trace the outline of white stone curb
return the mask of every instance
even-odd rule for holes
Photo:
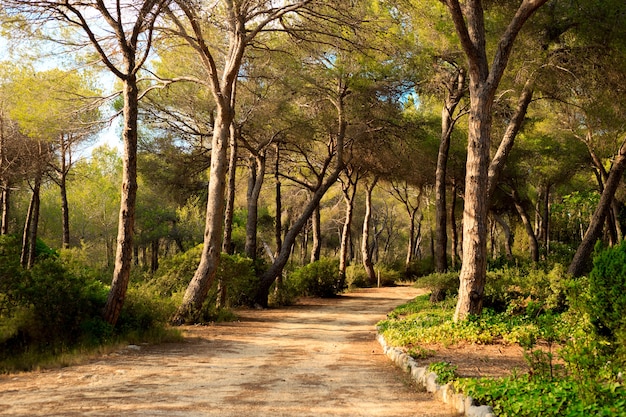
[[[378,333],[377,339],[382,347],[385,354],[399,367],[406,372],[410,373],[413,380],[417,383],[425,387],[429,393],[433,393],[436,398],[455,408],[457,412],[469,417],[496,417],[491,406],[479,406],[473,405],[473,398],[456,392],[451,383],[444,385],[436,383],[437,376],[434,372],[428,371],[427,367],[419,366],[415,360],[400,349],[395,347],[389,347],[382,334]]]

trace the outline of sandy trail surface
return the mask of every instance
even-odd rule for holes
[[[184,328],[185,342],[151,346],[132,346],[81,365],[46,371],[0,376],[0,415],[21,416],[320,416],[447,416],[455,416],[454,410],[413,387],[405,374],[390,363],[375,339],[375,323],[394,307],[416,296],[421,290],[402,287],[362,290],[334,299],[307,299],[295,306],[281,309],[238,311],[240,321],[210,326],[190,326]]]

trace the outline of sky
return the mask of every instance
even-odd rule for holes
[[[91,154],[92,150],[100,146],[106,145],[112,148],[116,148],[121,152],[122,148],[123,148],[118,128],[119,122],[116,120],[108,126],[103,129],[97,136],[93,144],[80,152],[82,154],[88,158]],[[0,61],[3,61],[9,58],[8,47],[8,43],[6,39],[0,35]]]

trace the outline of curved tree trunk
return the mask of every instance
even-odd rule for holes
[[[268,307],[268,301],[269,289],[275,280],[281,273],[288,260],[291,253],[291,249],[295,242],[298,235],[308,220],[326,192],[336,181],[342,169],[341,166],[328,176],[326,180],[314,193],[312,199],[308,202],[300,216],[292,224],[286,233],[280,253],[276,257],[274,262],[266,272],[261,277],[255,298],[255,303],[262,307]]]
[[[601,233],[605,220],[607,214],[610,209],[616,191],[621,181],[622,176],[626,168],[626,144],[622,144],[620,151],[614,161],[609,173],[604,189],[589,226],[584,236],[583,240],[579,246],[568,269],[568,273],[574,276],[582,276],[586,271],[588,261],[594,246]]]
[[[338,97],[333,102],[337,111],[337,131],[334,146],[334,152],[330,153],[324,166],[329,166],[330,162],[335,159],[335,169],[324,178],[324,171],[318,176],[319,180],[311,199],[307,204],[299,217],[286,232],[281,250],[270,267],[261,277],[255,298],[255,304],[264,307],[268,307],[268,299],[270,287],[281,273],[289,258],[293,246],[298,235],[308,220],[326,192],[337,180],[344,167],[343,154],[343,150],[347,124],[345,119],[344,110],[344,100],[348,92],[347,86],[340,82],[340,89],[338,92]]]
[[[372,192],[379,178],[375,177],[370,184],[366,186],[365,214],[364,216],[362,233],[361,248],[362,263],[367,274],[370,284],[376,284],[377,280],[372,261],[371,251],[369,249],[369,241],[371,225],[372,209],[372,201],[371,203]]]

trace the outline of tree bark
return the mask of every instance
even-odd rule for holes
[[[442,111],[441,130],[441,138],[438,153],[435,177],[435,247],[434,251],[435,255],[435,268],[437,272],[444,272],[448,269],[447,254],[446,183],[447,165],[451,137],[455,122],[454,115],[455,110],[464,94],[465,84],[465,74],[464,69],[458,68],[455,72],[446,86],[448,89],[448,96],[446,97]]]
[[[312,247],[310,261],[312,263],[320,260],[321,250],[321,215],[319,205],[314,209],[311,217],[312,223]]]
[[[35,178],[32,189],[32,193],[28,209],[24,227],[22,247],[21,258],[21,265],[25,268],[30,269],[34,264],[36,253],[36,246],[38,230],[40,203],[41,173],[38,173]]]
[[[373,266],[371,253],[369,249],[369,240],[371,227],[372,207],[372,192],[379,178],[375,177],[366,187],[365,213],[363,222],[361,246],[362,263],[368,276],[369,283],[373,285],[378,281]]]
[[[513,236],[511,230],[509,226],[500,215],[492,212],[492,215],[495,220],[501,227],[503,231],[505,238],[504,247],[505,245],[505,253],[506,257],[509,261],[513,259],[512,247],[513,241]]]
[[[359,174],[352,172],[347,174],[347,181],[342,184],[342,191],[344,196],[344,200],[346,208],[342,230],[339,259],[339,276],[340,282],[339,288],[343,288],[345,286],[347,265],[348,263],[350,240],[354,207],[354,199],[356,194]],[[352,176],[353,174],[355,177],[353,180]]]
[[[184,294],[183,300],[171,322],[176,325],[195,321],[210,288],[213,283],[219,263],[223,234],[224,198],[226,173],[228,167],[226,153],[229,136],[229,131],[233,116],[229,106],[225,108],[222,104],[218,109],[212,142],[211,162],[205,225],[204,242],[200,263]]]
[[[511,194],[517,212],[521,219],[528,236],[529,240],[529,247],[531,259],[534,263],[538,263],[539,259],[539,247],[538,242],[530,217],[524,208],[517,192],[514,188]]]
[[[251,157],[249,161],[250,175],[248,184],[247,201],[248,212],[247,217],[245,250],[246,256],[253,260],[257,258],[258,210],[258,201],[265,174],[265,157],[262,153]]]
[[[612,165],[597,207],[594,213],[590,224],[585,233],[583,240],[579,246],[568,269],[568,273],[576,277],[583,275],[586,271],[588,266],[587,264],[597,239],[598,239],[602,230],[606,216],[611,206],[616,191],[621,181],[622,176],[626,168],[626,144],[623,143],[617,156]]]
[[[452,267],[456,269],[456,265],[458,256],[458,236],[456,220],[456,210],[457,190],[457,186],[456,179],[453,179],[452,184],[452,200],[450,206],[450,224],[452,241],[451,244],[451,257]]]
[[[236,186],[236,168],[238,145],[235,125],[231,125],[230,130],[230,137],[229,148],[230,152],[228,170],[228,185],[225,211],[224,230],[224,237],[222,247],[222,251],[229,254],[233,254],[234,250],[232,242],[232,228],[234,213],[234,206]]]
[[[118,320],[125,298],[129,281],[132,258],[137,186],[137,138],[139,93],[136,76],[132,74],[127,76],[124,81],[123,90],[124,106],[123,110],[124,120],[123,135],[124,151],[121,194],[117,241],[113,278],[104,311],[104,319],[109,323],[114,325]]]
[[[67,184],[68,164],[66,158],[67,149],[66,148],[66,142],[62,134],[61,137],[60,142],[60,168],[58,172],[60,193],[61,197],[62,221],[62,248],[69,249],[70,245],[70,234],[69,211],[69,206],[67,196]]]
[[[9,233],[9,222],[10,200],[11,192],[10,188],[11,184],[7,181],[2,181],[2,213],[0,227],[0,235],[5,235]]]
[[[464,319],[471,314],[480,314],[482,310],[484,289],[486,275],[488,186],[489,152],[491,136],[492,109],[495,93],[506,67],[516,37],[526,21],[546,0],[524,0],[499,40],[490,70],[487,55],[483,7],[481,0],[469,0],[461,5],[458,0],[444,0],[449,10],[469,65],[470,114],[468,124],[468,152],[466,168],[465,204],[463,222],[463,261],[460,274],[460,283],[458,300],[454,316],[455,321]]]

